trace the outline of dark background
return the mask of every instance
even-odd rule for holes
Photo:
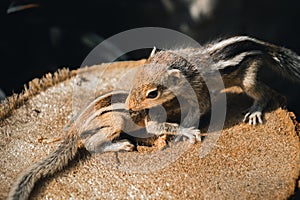
[[[0,50],[1,60],[0,87],[7,95],[22,91],[24,84],[36,77],[40,77],[48,72],[55,72],[58,68],[67,67],[73,69],[79,67],[84,59],[91,50],[104,39],[126,30],[139,27],[152,26],[171,28],[185,33],[201,43],[207,42],[220,37],[226,37],[234,35],[247,35],[290,48],[300,55],[300,29],[299,25],[300,17],[300,0],[216,0],[207,2],[215,2],[210,12],[199,12],[197,16],[189,14],[195,0],[94,0],[78,1],[46,0],[42,1],[36,0],[16,0],[14,1],[0,1],[1,13]],[[299,114],[299,85],[289,84],[281,87],[292,96],[289,101],[290,108]],[[126,59],[137,59],[148,56],[141,52],[128,54]]]

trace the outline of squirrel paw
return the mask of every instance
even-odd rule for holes
[[[114,144],[116,145],[118,151],[132,151],[134,149],[134,145],[127,140],[125,138],[124,140],[120,140]]]
[[[88,146],[87,150],[93,153],[113,152],[124,151],[132,151],[134,149],[134,145],[129,142],[128,140],[124,139],[123,140],[119,140],[115,142],[110,142],[104,143],[96,147],[91,146],[93,147]]]
[[[193,127],[186,128],[182,127],[180,127],[179,134],[188,138],[190,142],[190,143],[194,144],[197,140],[197,142],[201,142],[201,134],[200,130]]]
[[[263,123],[262,118],[262,112],[260,111],[255,111],[251,112],[251,111],[247,113],[246,113],[244,118],[243,121],[243,122],[247,122],[247,120],[249,124],[252,125],[256,125],[257,123],[257,122],[261,124]]]

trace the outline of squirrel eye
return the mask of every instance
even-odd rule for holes
[[[158,97],[159,93],[160,92],[156,89],[152,90],[147,91],[146,97],[149,98],[153,99]]]

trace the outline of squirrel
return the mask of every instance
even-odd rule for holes
[[[75,119],[71,121],[67,135],[56,150],[44,159],[31,166],[16,179],[11,188],[7,199],[12,200],[28,199],[33,188],[36,182],[42,178],[49,176],[60,170],[68,164],[70,160],[72,160],[80,148],[85,147],[88,151],[99,153],[104,152],[131,151],[135,146],[125,139],[117,140],[122,131],[134,131],[141,127],[131,121],[131,117],[141,118],[143,116],[139,114],[135,116],[131,113],[131,116],[125,109],[124,103],[128,93],[128,91],[119,91],[113,91],[100,96],[91,102]],[[136,121],[140,121],[137,118]]]
[[[199,107],[198,117],[210,112],[211,106],[210,94],[205,81],[213,79],[215,74],[220,74],[225,87],[235,86],[240,86],[247,95],[254,99],[253,104],[245,115],[243,121],[248,122],[250,125],[263,124],[262,113],[267,104],[275,91],[265,84],[259,75],[261,69],[265,68],[295,82],[300,82],[300,57],[294,52],[289,49],[246,36],[237,36],[216,41],[207,44],[199,48],[186,48],[171,50],[163,50],[156,52],[155,47],[146,63],[140,67],[135,76],[133,85],[126,101],[126,108],[133,111],[140,111],[150,109],[167,103],[178,97],[186,99],[188,103],[192,105],[196,100]],[[154,120],[147,118],[146,125],[147,131],[153,129],[157,131],[164,129],[165,122],[159,123]],[[178,123],[168,123],[168,128],[178,129]],[[187,86],[188,84],[195,93],[193,98]],[[192,119],[193,116],[198,116],[194,113],[186,119]],[[205,76],[210,78],[205,80]],[[193,131],[198,130],[194,127]]]
[[[98,97],[89,104],[75,119],[71,121],[67,135],[57,149],[47,157],[28,168],[12,185],[8,198],[9,200],[28,199],[36,182],[42,178],[51,175],[65,167],[74,157],[80,148],[86,148],[89,152],[132,151],[135,146],[126,139],[117,140],[122,132],[134,132],[145,126],[148,133],[156,135],[166,135],[185,136],[193,143],[201,140],[200,130],[189,124],[197,114],[201,116],[209,111],[211,106],[209,90],[205,83],[203,76],[217,72],[221,74],[226,87],[240,85],[247,95],[254,99],[254,103],[245,116],[243,121],[247,121],[252,124],[262,123],[262,113],[274,91],[260,80],[258,74],[260,68],[265,67],[295,81],[300,82],[300,57],[291,50],[245,36],[238,36],[208,44],[201,48],[189,48],[173,50],[165,50],[157,53],[153,51],[146,64],[141,67],[137,73],[131,91],[113,91]],[[171,118],[182,112],[185,117],[182,126],[177,123],[161,121],[159,112],[151,112],[152,109],[159,108],[160,106],[164,107]],[[186,91],[187,85],[191,86],[195,93],[199,110],[193,110],[195,101],[190,91]],[[179,96],[183,96],[186,101],[183,107],[174,106]],[[192,112],[183,113],[187,110]]]
[[[28,199],[33,188],[36,182],[42,178],[49,176],[62,169],[73,159],[80,148],[84,148],[92,153],[116,152],[121,151],[131,151],[134,149],[134,145],[127,139],[122,139],[119,137],[121,133],[129,133],[133,136],[141,136],[142,130],[144,134],[144,120],[149,115],[145,112],[129,112],[124,105],[129,91],[121,90],[115,90],[102,95],[98,97],[87,105],[82,111],[69,122],[67,134],[58,148],[44,159],[31,166],[20,175],[17,178],[11,187],[7,200],[23,200]],[[191,128],[187,128],[179,132],[179,131],[173,129],[157,133],[156,136],[163,135],[183,135],[187,137],[192,141],[195,137],[201,137],[190,132]],[[140,141],[146,144],[151,143],[151,134],[144,138],[140,137],[134,138],[136,141]],[[172,118],[176,116],[179,111],[174,111],[168,115]]]

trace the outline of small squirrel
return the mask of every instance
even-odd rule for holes
[[[144,117],[141,115],[130,115],[125,109],[124,103],[127,96],[128,92],[124,91],[115,91],[103,95],[97,98],[88,105],[71,123],[66,137],[56,150],[44,159],[31,166],[23,173],[19,176],[12,186],[9,194],[8,199],[12,200],[28,199],[32,189],[37,181],[44,177],[51,175],[60,170],[72,160],[78,151],[78,149],[84,147],[91,152],[102,152],[131,151],[135,146],[125,139],[121,140],[116,140],[122,131],[133,131],[140,128],[139,126],[132,122],[131,117]],[[139,121],[137,118],[135,121]]]
[[[33,188],[36,182],[42,178],[52,175],[66,166],[74,157],[80,148],[85,148],[90,152],[101,153],[106,152],[131,151],[134,149],[134,145],[127,139],[119,139],[119,137],[122,132],[129,133],[140,136],[141,131],[145,125],[144,124],[144,120],[149,115],[145,112],[129,112],[125,108],[125,101],[128,95],[128,91],[116,90],[102,95],[94,100],[86,107],[73,119],[69,122],[68,132],[65,138],[56,150],[44,159],[36,163],[30,167],[18,177],[11,187],[7,200],[17,200],[28,199]],[[187,137],[192,141],[192,138],[199,137],[190,132],[191,128],[181,129],[181,132],[172,129],[157,133],[156,135],[183,135]],[[149,143],[146,140],[152,141],[151,138],[143,138],[142,142]],[[171,117],[178,115],[177,112],[171,113]],[[140,139],[136,138],[136,142]]]
[[[190,85],[192,90],[194,90],[199,108],[199,116],[209,112],[211,108],[210,94],[205,81],[205,77],[213,78],[215,74],[219,73],[226,88],[235,85],[240,86],[247,95],[254,99],[254,102],[244,117],[243,121],[254,125],[259,123],[263,123],[262,117],[262,113],[268,102],[271,98],[274,91],[266,85],[259,75],[261,69],[265,68],[293,81],[300,82],[300,56],[288,49],[265,42],[246,36],[237,36],[226,39],[213,42],[206,45],[200,48],[186,48],[174,50],[162,50],[156,53],[153,51],[146,63],[137,71],[132,88],[126,102],[127,109],[134,111],[151,109],[171,101],[175,98],[181,97],[186,99],[192,105],[196,99],[190,95],[187,85]],[[159,123],[154,120],[149,119],[145,123],[151,127],[146,127],[150,133],[153,128],[156,132],[164,128],[165,122]],[[173,124],[168,123],[168,128],[177,128],[179,124],[173,123]]]

